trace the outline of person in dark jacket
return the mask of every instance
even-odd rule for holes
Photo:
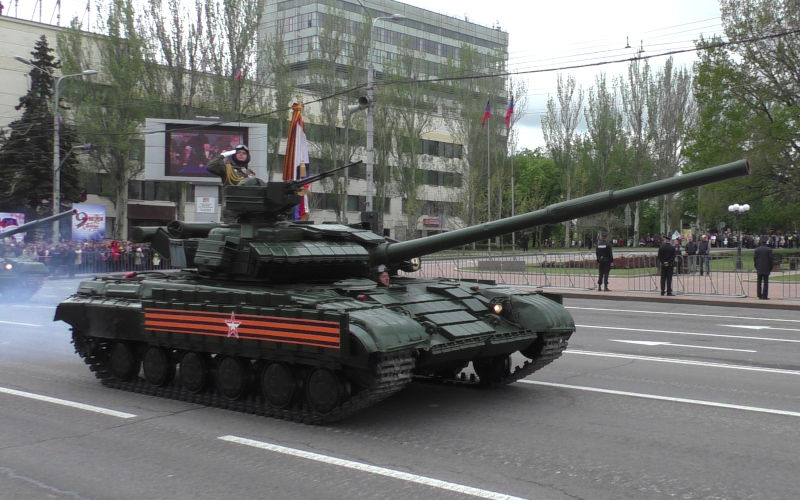
[[[598,291],[602,291],[604,286],[606,291],[610,291],[608,284],[610,269],[613,264],[613,253],[612,248],[608,243],[605,237],[602,236],[596,248],[596,257],[598,264],[599,275],[598,282]]]
[[[708,236],[704,234],[702,237],[697,249],[700,272],[699,274],[702,276],[704,272],[704,266],[708,275],[710,276],[710,258]]]
[[[664,236],[662,245],[660,247],[658,253],[657,260],[660,266],[661,276],[660,284],[661,296],[665,295],[665,286],[666,288],[666,296],[672,296],[672,281],[675,258],[675,249],[670,243],[670,239],[668,236]]]
[[[772,249],[767,244],[768,238],[762,235],[759,246],[754,250],[754,263],[757,274],[757,295],[759,299],[768,300],[768,288],[769,276],[774,265],[774,258]]]
[[[697,245],[694,240],[694,236],[689,234],[687,243],[685,248],[687,256],[688,264],[688,273],[693,275],[696,271]]]

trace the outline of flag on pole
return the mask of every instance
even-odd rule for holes
[[[505,117],[505,124],[507,129],[511,128],[510,127],[510,121],[514,111],[514,100],[512,95]]]
[[[487,102],[481,122],[481,128],[483,128],[485,123],[489,118],[491,113],[490,101],[487,101]]]
[[[308,177],[307,168],[309,161],[307,141],[302,118],[302,113],[303,105],[300,103],[293,103],[292,108],[293,112],[288,134],[284,159],[283,172],[283,180],[293,180],[302,179]],[[298,194],[302,194],[302,201],[294,208],[294,220],[307,220],[309,216],[308,192],[309,186],[307,183]]]

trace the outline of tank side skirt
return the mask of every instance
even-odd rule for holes
[[[112,341],[94,338],[88,343],[80,334],[73,332],[73,339],[77,350],[80,345],[83,352],[78,352],[104,386],[138,393],[190,402],[201,405],[226,409],[309,424],[322,424],[342,420],[367,408],[403,389],[412,379],[411,375],[414,365],[413,350],[391,353],[380,353],[376,355],[373,382],[369,388],[364,388],[327,414],[319,414],[306,405],[284,409],[273,408],[266,404],[261,396],[251,391],[243,399],[232,401],[224,398],[214,387],[203,393],[193,393],[183,388],[177,380],[164,387],[155,387],[142,378],[136,377],[130,381],[122,381],[113,377],[106,353],[111,350]]]

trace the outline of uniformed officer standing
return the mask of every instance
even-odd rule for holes
[[[665,295],[665,285],[666,287],[666,295],[672,296],[672,281],[675,258],[675,248],[671,245],[669,236],[663,236],[663,242],[659,249],[657,260],[660,266],[661,276],[660,284],[661,296]]]
[[[757,274],[757,295],[759,299],[768,300],[769,276],[773,268],[775,263],[772,249],[767,245],[768,239],[766,236],[761,236],[759,245],[754,252],[754,264]]]
[[[598,291],[602,291],[604,286],[605,291],[611,291],[608,287],[608,281],[611,267],[613,266],[613,256],[612,247],[608,244],[607,239],[603,236],[602,236],[596,248],[596,256],[598,264],[599,275],[598,282]]]

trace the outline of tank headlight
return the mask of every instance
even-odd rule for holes
[[[499,315],[501,314],[503,310],[503,306],[502,303],[495,303],[493,304],[492,305],[492,310],[495,314]]]
[[[13,266],[13,264],[9,262],[5,263],[4,264],[4,269],[8,271],[12,270]]]
[[[412,270],[414,271],[418,271],[421,267],[421,258],[417,257],[410,259]]]

